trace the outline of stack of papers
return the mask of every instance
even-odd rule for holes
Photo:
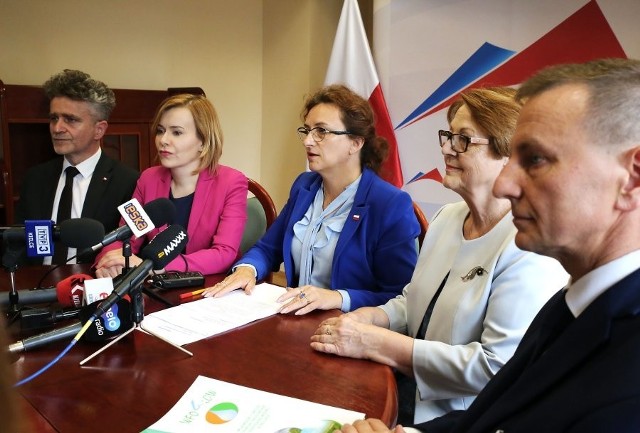
[[[343,423],[352,423],[356,420],[364,418],[364,414],[356,412],[274,394],[205,377],[200,375],[170,411],[142,433],[168,433],[193,432],[204,433],[208,432],[223,433],[227,432],[256,433],[329,433],[340,428]]]
[[[157,335],[174,344],[181,346],[233,329],[256,320],[276,314],[281,304],[275,300],[286,292],[285,288],[265,283],[256,286],[249,296],[242,290],[236,290],[218,298],[205,298],[153,313],[145,317],[141,324],[142,329]]]

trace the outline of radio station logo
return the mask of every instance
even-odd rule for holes
[[[181,230],[169,243],[162,251],[158,253],[158,258],[162,258],[166,255],[170,255],[174,250],[176,248],[182,245],[183,241],[185,240],[187,236],[185,232]]]
[[[148,228],[148,224],[145,220],[143,216],[134,202],[129,202],[131,203],[126,204],[124,208],[125,214],[138,230],[142,231]]]
[[[121,322],[118,316],[118,305],[114,304],[111,308],[107,310],[104,314],[100,316],[102,320],[101,321],[99,317],[95,319],[95,324],[98,335],[103,336],[105,327],[110,332],[116,331],[121,327]]]

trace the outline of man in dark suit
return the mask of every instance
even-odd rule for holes
[[[108,126],[108,119],[115,105],[115,94],[103,83],[93,79],[86,73],[75,70],[65,70],[50,78],[43,86],[50,103],[50,131],[55,152],[63,156],[31,168],[26,174],[16,210],[15,221],[21,224],[24,220],[51,219],[59,223],[61,218],[89,218],[101,221],[107,233],[119,226],[120,216],[116,207],[131,198],[139,173],[102,153],[100,142]],[[69,185],[71,189],[71,202],[66,206],[60,206],[65,187],[67,167],[75,167],[73,178]],[[70,206],[70,214],[60,217],[59,209]],[[76,253],[73,249],[69,250],[60,262]],[[93,257],[86,257],[85,262],[93,261]],[[44,263],[50,263],[51,259],[46,257]]]
[[[640,61],[611,58],[578,65],[562,65],[543,70],[522,85],[517,94],[524,102],[513,139],[511,158],[494,185],[494,195],[510,199],[517,233],[515,242],[520,248],[555,257],[572,276],[568,289],[561,291],[544,306],[532,323],[513,357],[487,385],[467,411],[454,412],[415,427],[420,431],[432,433],[529,432],[640,433]],[[343,428],[343,432],[389,432],[378,420],[366,420]]]

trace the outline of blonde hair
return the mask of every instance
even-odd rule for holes
[[[161,117],[168,111],[175,108],[185,107],[189,110],[193,117],[197,136],[202,142],[202,150],[200,154],[200,163],[198,168],[194,174],[206,169],[213,173],[215,171],[222,154],[223,140],[223,133],[217,113],[212,103],[204,95],[184,94],[178,94],[165,99],[160,106],[153,122],[151,131],[155,134],[158,129]]]

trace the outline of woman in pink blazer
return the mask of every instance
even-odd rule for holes
[[[232,168],[218,164],[222,151],[222,132],[215,109],[205,96],[184,94],[170,97],[160,107],[153,124],[156,134],[155,141],[161,166],[151,167],[144,171],[137,183],[133,196],[143,205],[158,198],[169,198],[176,207],[176,218],[174,222],[186,228],[188,233],[188,243],[184,252],[166,266],[165,270],[178,271],[199,271],[206,274],[227,272],[239,255],[239,248],[246,220],[247,180],[244,174]],[[97,258],[95,266],[97,277],[115,277],[121,273],[124,263],[121,243],[114,243],[105,248]],[[133,254],[130,258],[130,266],[138,265],[142,260],[135,255],[143,245],[156,235],[161,227],[131,242]]]

